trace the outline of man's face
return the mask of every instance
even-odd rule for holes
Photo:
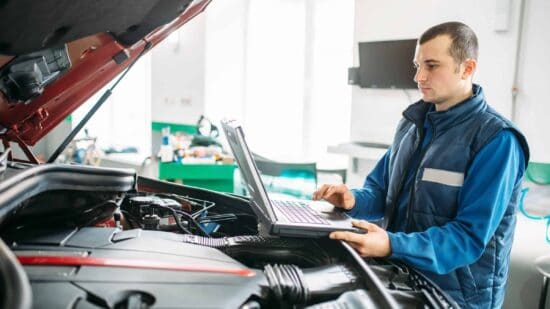
[[[444,110],[456,103],[458,98],[462,95],[462,91],[465,80],[462,78],[464,69],[462,64],[457,64],[451,56],[449,51],[452,41],[448,35],[440,35],[416,47],[414,62],[415,67],[417,68],[414,80],[417,82],[419,90],[422,94],[422,99],[426,102],[435,103],[437,110]]]

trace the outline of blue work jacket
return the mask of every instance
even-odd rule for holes
[[[349,213],[354,217],[370,220],[382,217],[381,225],[387,229],[390,238],[392,257],[406,262],[417,268],[449,294],[463,307],[480,308],[502,307],[515,223],[515,211],[521,187],[521,182],[529,157],[529,151],[526,139],[515,126],[487,105],[481,86],[473,85],[473,96],[445,111],[435,112],[432,104],[420,101],[408,107],[404,112],[390,149],[367,178],[363,188],[352,190],[357,203]]]

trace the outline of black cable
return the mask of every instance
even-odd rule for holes
[[[155,207],[164,209],[170,211],[175,220],[177,225],[180,229],[182,231],[187,234],[192,234],[183,224],[181,221],[179,215],[178,217],[179,212],[169,207],[157,205],[150,205],[154,208]]]
[[[158,197],[164,197],[173,199],[182,204],[188,203],[192,206],[200,207],[200,209],[195,212],[194,212],[190,215],[194,218],[197,218],[199,215],[208,210],[216,205],[214,202],[212,202],[201,200],[191,198],[187,196],[182,196],[175,194],[164,194],[160,193],[162,194],[157,194]],[[204,205],[209,202],[209,205]]]
[[[140,196],[136,196],[135,204],[138,205],[170,211],[171,216],[175,219],[177,226],[183,233],[192,234],[186,226],[184,226],[180,219],[180,216],[184,217],[189,223],[194,225],[200,234],[206,237],[211,237],[192,216],[183,210],[181,210],[164,205],[166,201],[165,202],[162,198],[170,199],[177,204],[179,203],[178,208],[182,207],[186,204],[197,205],[201,206],[207,202],[201,203],[197,202],[190,198],[185,198],[175,194],[161,194]],[[211,202],[208,208],[212,207],[216,204]],[[141,218],[138,218],[140,223],[142,222]],[[129,206],[132,206],[131,202]],[[133,198],[129,200],[132,201]]]
[[[94,207],[84,211],[83,214],[88,214],[93,212],[97,212],[104,209],[106,210],[109,205],[113,208],[114,208],[113,213],[114,213],[119,206],[116,201],[112,200],[108,200],[106,201],[94,206]],[[100,213],[95,213],[95,216],[92,217],[80,224],[78,225],[84,226],[88,226],[108,219],[113,216],[111,214],[107,215],[102,212]]]
[[[125,219],[128,223],[131,229],[137,228],[141,228],[138,222],[135,217],[128,212],[129,211],[123,210],[121,208],[121,213],[122,213]]]
[[[201,233],[202,235],[206,237],[210,237],[210,236],[195,219],[190,215],[182,211],[179,211],[179,212],[173,209],[172,209],[174,212],[179,213],[183,216],[189,221],[192,222]]]
[[[164,210],[168,210],[174,218],[178,227],[179,227],[181,231],[187,234],[192,234],[183,224],[180,219],[178,215],[178,213],[183,215],[183,213],[181,213],[170,207],[155,204],[151,204],[150,207],[155,208],[163,209]],[[201,229],[198,229],[204,234],[208,237],[209,235],[206,233]]]
[[[350,245],[343,241],[340,241],[341,245],[345,248],[363,272],[364,276],[363,279],[367,286],[377,298],[380,302],[380,308],[386,308],[390,309],[399,307],[396,298],[392,294],[388,292],[385,286],[382,282],[380,278],[376,275],[370,267],[356,251]]]

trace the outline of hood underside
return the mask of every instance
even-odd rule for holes
[[[90,97],[126,68],[147,47],[156,45],[174,31],[205,9],[211,0],[125,0],[119,1],[101,0],[97,1],[51,0],[36,1],[28,0],[0,0],[0,27],[7,30],[0,32],[0,133],[5,147],[10,141],[23,145],[33,145]],[[32,85],[32,91],[23,91],[21,84]]]

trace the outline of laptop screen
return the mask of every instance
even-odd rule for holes
[[[276,222],[276,217],[268,198],[267,192],[264,187],[254,160],[244,138],[244,134],[241,126],[234,121],[222,121],[222,126],[230,146],[240,169],[242,177],[252,198],[251,202],[254,209],[260,212],[259,216],[262,216],[271,223]]]

